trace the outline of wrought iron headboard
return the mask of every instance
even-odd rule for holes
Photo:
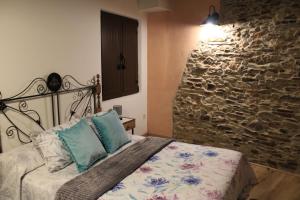
[[[38,111],[29,108],[27,102],[31,100],[49,97],[51,97],[52,125],[54,126],[61,123],[60,96],[63,94],[74,93],[73,100],[71,103],[69,113],[69,120],[71,120],[74,115],[78,114],[79,108],[81,111],[81,117],[85,116],[90,113],[94,113],[102,111],[101,110],[100,96],[101,92],[100,77],[98,73],[93,79],[88,82],[88,84],[83,84],[78,81],[71,75],[67,75],[60,79],[60,84],[55,92],[49,83],[49,79],[47,80],[43,78],[36,78],[30,82],[30,84],[23,90],[17,94],[8,98],[2,98],[2,95],[0,91],[0,116],[3,115],[7,120],[9,124],[6,130],[6,135],[9,136],[17,135],[18,140],[22,143],[30,143],[31,141],[29,133],[17,126],[13,119],[6,114],[10,111],[17,113],[27,118],[43,130],[46,130],[42,125],[41,117]],[[0,153],[2,153],[1,134],[0,135]],[[17,106],[11,106],[14,102]]]

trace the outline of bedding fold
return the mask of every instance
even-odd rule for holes
[[[11,200],[21,200],[21,195],[20,191],[22,178],[28,173],[45,164],[41,156],[33,146],[32,144],[26,144],[14,150],[4,153],[0,155],[0,199]]]
[[[97,199],[105,193],[111,189],[125,178],[132,173],[151,157],[173,141],[173,139],[167,139],[155,137],[148,137],[134,144],[115,156],[112,157],[97,166],[94,167],[88,171],[80,175],[66,183],[57,191],[55,199],[58,200],[93,200]]]

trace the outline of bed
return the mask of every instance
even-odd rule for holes
[[[79,173],[74,163],[54,173],[49,173],[42,157],[33,144],[29,142],[13,150],[0,154],[0,199],[44,200],[69,199],[127,200],[185,200],[189,199],[210,200],[224,200],[246,199],[251,188],[256,182],[255,176],[246,158],[239,152],[226,149],[183,143],[168,139],[137,136],[128,134],[130,141],[92,166],[86,171]],[[100,86],[95,84],[90,91],[101,91],[94,89]],[[95,110],[100,111],[96,107],[101,105],[94,101]]]

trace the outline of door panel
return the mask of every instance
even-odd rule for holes
[[[131,94],[136,93],[139,91],[138,82],[138,21],[136,20],[131,19],[127,18],[123,18],[123,49],[125,60],[125,70],[123,70],[123,75],[124,79],[123,81],[124,95],[128,95]]]
[[[120,16],[119,16],[104,12],[101,12],[101,39],[102,75],[103,99],[104,100],[111,99],[120,96],[122,92],[121,87],[122,89],[122,70],[118,68],[120,61],[120,56],[122,45],[122,20]]]

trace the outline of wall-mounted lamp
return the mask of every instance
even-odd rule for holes
[[[200,40],[206,42],[222,42],[226,40],[226,36],[223,30],[222,31],[222,27],[218,26],[219,24],[219,15],[216,11],[215,6],[211,5],[209,8],[209,12],[208,16],[202,24],[201,29],[200,36]]]
[[[216,12],[215,6],[211,5],[209,8],[209,13],[207,18],[204,22],[204,24],[213,24],[218,25],[219,23],[219,16],[218,12]]]

